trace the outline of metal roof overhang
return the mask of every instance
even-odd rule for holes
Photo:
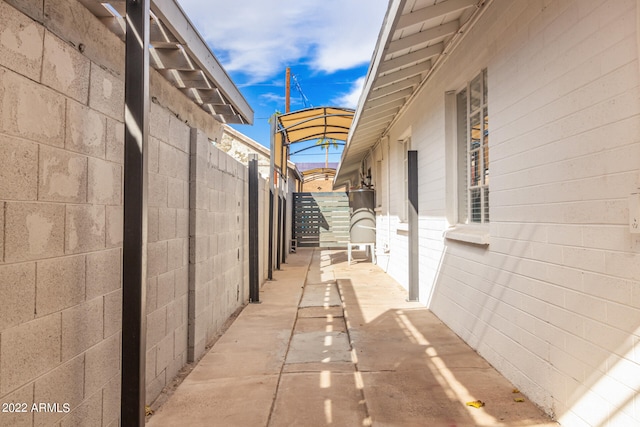
[[[151,0],[150,32],[150,64],[174,86],[182,91],[185,95],[220,122],[230,124],[252,124],[254,112],[179,5],[175,0]],[[113,32],[124,40],[125,30],[126,0],[78,0]]]
[[[361,162],[388,131],[398,116],[446,56],[455,46],[460,37],[477,18],[479,11],[491,0],[391,0],[376,46],[350,131],[334,181],[334,186],[344,185],[350,182],[359,182],[359,171]]]
[[[281,132],[284,137],[284,145],[295,143],[324,138],[344,141],[346,140],[353,120],[354,110],[345,108],[331,107],[317,107],[300,110],[277,116],[277,127],[276,132]]]

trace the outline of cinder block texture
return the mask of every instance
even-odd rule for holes
[[[120,120],[124,117],[124,82],[118,77],[92,62],[91,67],[91,77],[89,97],[89,106],[94,109],[105,114],[113,119]]]
[[[158,344],[166,335],[166,308],[162,307],[152,312],[147,315],[147,349],[150,349]]]
[[[122,328],[122,290],[118,290],[104,296],[104,324],[103,335],[105,339],[119,332]]]
[[[4,231],[5,223],[5,210],[6,203],[2,202],[0,202],[0,227],[2,230],[2,232],[0,232],[0,263],[4,262],[5,235]]]
[[[82,47],[84,56],[97,63],[120,74],[124,74],[124,43],[79,2],[74,0],[48,0],[44,2],[44,22],[48,30],[77,47]]]
[[[118,375],[120,367],[120,349],[119,338],[117,335],[113,335],[87,351],[85,358],[85,395],[90,395],[98,391],[116,376]]]
[[[149,119],[151,139],[158,138],[166,141],[169,134],[169,118],[170,114],[164,107],[155,102],[150,103],[150,110]]]
[[[70,202],[80,203],[86,201],[87,159],[85,156],[54,148],[43,146],[41,144],[40,149],[38,174],[39,178],[39,200],[49,201]]]
[[[90,67],[90,61],[77,50],[69,44],[64,42],[50,32],[46,32],[44,39],[44,54],[42,74],[42,83],[62,93],[71,98],[86,104],[88,98]]]
[[[103,426],[112,427],[110,426],[117,427],[118,425],[120,411],[121,381],[120,376],[116,375],[103,389],[102,416]]]
[[[66,211],[65,250],[68,253],[76,253],[102,249],[105,247],[105,207],[98,205],[67,205]]]
[[[531,3],[499,0],[491,4],[458,45],[389,130],[390,141],[398,140],[409,127],[412,134],[412,148],[419,151],[420,175],[420,209],[430,217],[420,222],[420,297],[446,323],[535,402],[558,417],[561,425],[616,424],[638,424],[638,414],[628,396],[632,388],[624,378],[615,378],[615,372],[636,373],[640,300],[630,298],[630,281],[638,280],[638,239],[628,232],[628,195],[637,192],[640,146],[637,1],[605,3],[596,0],[548,1],[543,9]],[[451,224],[437,218],[455,218],[456,191],[446,192],[442,183],[457,176],[455,156],[449,156],[444,143],[449,132],[444,125],[449,113],[442,94],[459,89],[486,66],[487,76],[491,178],[489,246],[481,247],[439,237]],[[383,159],[384,175],[391,176],[390,200],[383,199],[382,212],[392,210],[379,225],[379,236],[387,240],[387,228],[395,229],[394,218],[402,204],[402,153],[398,144],[390,144],[390,153],[377,147],[372,156]],[[397,232],[388,236],[389,272],[406,286],[406,237]],[[634,422],[621,422],[624,416],[635,417]],[[509,26],[495,26],[494,22],[510,22]]]
[[[83,105],[72,101],[67,101],[67,118],[66,127],[65,148],[72,151],[103,158],[105,154],[106,117],[102,114]]]
[[[84,400],[78,407],[73,410],[62,419],[60,423],[60,427],[73,427],[81,425],[93,426],[94,425],[101,425],[102,415],[102,392],[98,392]]]
[[[71,308],[62,312],[62,361],[67,360],[85,351],[92,346],[100,342],[103,337],[103,298],[99,297]]]
[[[0,199],[7,200],[18,200],[23,201],[36,200],[38,188],[38,145],[27,141],[2,135],[0,135]]]
[[[3,2],[0,5],[0,28],[2,28],[2,36],[0,39],[0,65],[6,67],[35,81],[39,81],[42,61],[43,42],[44,32],[43,28],[11,6]]]
[[[167,241],[160,241],[162,242],[150,243],[147,246],[148,250],[147,261],[147,273],[149,277],[156,276],[163,273],[167,271]]]
[[[27,16],[31,17],[36,21],[41,22],[43,17],[43,2],[40,0],[5,0],[5,2],[13,6],[18,10],[22,12]]]
[[[64,146],[65,98],[61,95],[32,81],[0,67],[0,131],[12,135],[55,146]]]
[[[160,308],[165,306],[172,301],[173,301],[175,293],[175,277],[173,271],[158,276],[158,279],[157,307]]]
[[[123,235],[123,206],[105,206],[106,226],[106,247],[114,247],[122,245]]]
[[[6,404],[18,402],[24,402],[31,406],[34,400],[34,384],[32,383],[4,396],[0,400],[0,404]],[[33,427],[33,420],[31,416],[25,416],[25,414],[20,412],[7,412],[2,415],[2,420],[5,425],[13,427]]]
[[[57,403],[61,408],[64,403],[68,404],[73,408],[77,407],[82,401],[84,395],[83,390],[85,365],[83,356],[79,356],[65,363],[46,375],[38,379],[35,383],[34,402],[53,403]],[[52,425],[57,421],[62,418],[65,414],[61,412],[39,412],[34,414],[34,425]]]
[[[107,117],[106,134],[106,159],[120,164],[124,164],[124,123]]]
[[[31,203],[17,203],[7,202],[5,218],[5,262],[12,262],[37,259],[58,256],[64,254],[64,206],[55,204]]]
[[[156,174],[149,174],[148,187],[148,201],[149,207],[167,207],[167,177],[162,175]]]
[[[159,208],[159,233],[158,240],[165,240],[172,239],[176,237],[176,209],[166,208]]]
[[[39,261],[37,263],[36,304],[36,315],[39,317],[77,305],[84,301],[85,297],[85,255],[75,256]]]
[[[122,193],[121,189],[122,185],[122,167],[118,164],[97,159],[89,158],[88,163],[88,199],[89,203],[116,205],[121,204]]]
[[[0,331],[4,330],[10,327],[24,323],[33,319],[35,311],[35,292],[36,288],[35,275],[35,263],[23,263],[19,264],[0,265],[0,295],[2,295],[3,312],[0,318]]]
[[[122,273],[121,266],[121,248],[117,248],[109,250],[96,252],[87,254],[86,267],[86,298],[91,299],[113,292],[121,287],[121,277]]]
[[[190,127],[177,117],[174,115],[169,116],[169,137],[167,142],[184,153],[189,153],[191,129]],[[184,170],[183,173],[186,173],[188,180],[188,170]]]
[[[0,336],[1,341],[0,356],[0,370],[3,376],[0,385],[0,393],[5,394],[31,381],[37,377],[53,369],[60,363],[61,329],[60,315],[56,314],[28,322],[2,332]]]

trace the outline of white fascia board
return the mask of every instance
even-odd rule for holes
[[[354,116],[352,124],[341,158],[341,160],[336,171],[336,176],[333,182],[336,182],[341,172],[342,164],[347,157],[353,136],[353,131],[357,126],[364,108],[365,101],[368,97],[375,79],[378,74],[378,69],[385,56],[385,49],[391,39],[394,26],[399,18],[401,11],[404,7],[406,0],[391,0],[378,38],[372,59],[361,95]]]

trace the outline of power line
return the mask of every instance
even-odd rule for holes
[[[313,106],[307,97],[304,93],[298,81],[296,76],[293,74],[291,76],[294,83],[294,86],[301,96],[303,104],[305,108],[309,107],[313,107]]]

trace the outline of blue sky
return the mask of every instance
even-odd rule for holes
[[[268,147],[269,141],[269,129],[268,118],[276,111],[285,112],[285,70],[289,66],[308,101],[306,106],[340,106],[355,109],[389,0],[179,0],[180,4],[254,110],[254,125],[233,126],[239,131]],[[324,162],[325,156],[321,148],[313,148],[291,158],[297,162]],[[305,108],[305,101],[292,81],[291,94],[291,111]],[[340,152],[331,147],[329,161],[339,162]],[[293,146],[291,152],[297,151],[301,147]]]

